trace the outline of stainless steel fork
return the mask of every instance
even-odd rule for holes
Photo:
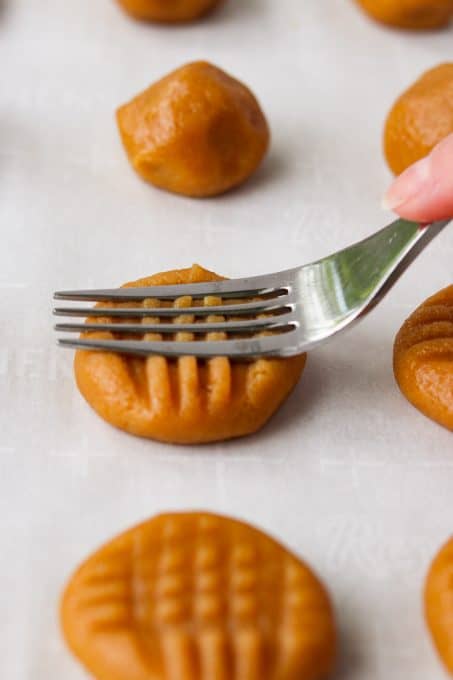
[[[69,348],[105,351],[141,356],[160,355],[168,357],[193,356],[203,359],[225,356],[235,359],[250,359],[260,357],[290,357],[307,351],[347,329],[371,310],[384,296],[405,270],[428,244],[451,220],[422,225],[403,220],[398,220],[359,243],[311,264],[263,276],[198,284],[105,290],[67,291],[54,293],[57,300],[133,303],[151,299],[173,301],[183,296],[189,296],[193,299],[189,307],[154,307],[149,306],[98,308],[68,306],[54,309],[54,315],[72,317],[100,317],[112,319],[107,323],[61,323],[54,327],[61,332],[110,332],[116,334],[162,334],[168,340],[152,341],[136,339],[101,339],[88,336],[78,339],[59,338],[59,345]],[[198,340],[180,341],[172,339],[177,332],[198,334],[222,333],[226,339],[213,340],[202,337]],[[222,297],[222,305],[208,307],[202,303],[207,296]],[[214,314],[225,320],[213,322],[205,319]],[[147,323],[148,317],[158,317],[159,323]],[[180,315],[189,315],[192,322],[188,323]]]

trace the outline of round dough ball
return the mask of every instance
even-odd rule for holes
[[[431,566],[427,579],[425,591],[425,610],[427,622],[435,645],[442,660],[449,671],[453,676],[453,544],[453,536],[437,555]]]
[[[396,338],[394,349],[394,371],[396,379],[402,392],[410,402],[424,414],[449,429],[453,431],[453,284],[428,299],[406,320]]]
[[[382,23],[399,28],[418,30],[428,30],[437,28],[441,28],[449,24],[453,16],[453,0],[357,0],[360,6],[372,17],[376,20]]]
[[[230,439],[256,432],[265,424],[286,398],[297,383],[305,366],[306,354],[287,359],[262,359],[248,363],[232,362],[223,356],[204,362],[188,356],[173,361],[157,356],[141,358],[102,352],[78,351],[75,357],[75,373],[77,384],[83,396],[99,415],[113,425],[136,435],[171,443],[186,444],[204,443]],[[161,273],[132,283],[127,286],[149,286],[204,282],[220,280],[219,276],[196,265],[189,269]],[[94,337],[113,338],[111,333],[97,333]],[[186,297],[182,299],[181,314],[190,300]],[[205,304],[212,304],[212,300],[205,299]]]
[[[141,177],[158,187],[176,193],[194,197],[206,197],[220,194],[242,183],[258,168],[268,150],[270,135],[268,125],[257,101],[248,88],[216,67],[204,62],[196,62],[184,66],[165,77],[118,110],[117,117],[121,137],[131,163]]]
[[[178,23],[196,20],[212,10],[224,0],[117,0],[124,10],[133,17],[140,20],[167,23]]]
[[[428,155],[436,145],[453,132],[453,63],[445,63],[430,70],[426,73],[399,98],[393,107],[386,121],[384,137],[384,145],[386,158],[391,169],[395,174],[399,174],[415,162]]]

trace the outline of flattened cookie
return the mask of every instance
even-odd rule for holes
[[[425,609],[427,622],[437,649],[441,658],[453,676],[453,536],[439,553],[435,559],[428,574],[425,591]]]
[[[453,285],[444,289],[428,299],[407,319],[396,337],[394,349],[394,371],[396,379],[402,392],[411,403],[423,413],[447,428],[453,431]]]
[[[299,380],[306,361],[305,355],[287,359],[264,359],[249,363],[234,363],[223,357],[201,362],[192,357],[184,357],[172,362],[162,357],[136,358],[100,352],[78,351],[75,357],[75,373],[77,384],[83,396],[99,415],[112,424],[133,434],[166,442],[184,444],[203,443],[229,439],[253,433],[261,428],[279,407]],[[128,286],[167,285],[213,281],[222,278],[194,264],[192,268],[158,274],[126,285]],[[192,322],[197,321],[184,313],[184,307],[190,306],[191,298],[184,297],[173,303],[181,308],[182,319]],[[207,318],[212,321],[223,320],[215,312],[215,306],[222,301],[217,298],[205,298],[204,304],[213,306],[213,315]],[[95,336],[107,339],[114,337],[109,333],[99,333]],[[212,339],[225,339],[223,334],[208,335]],[[160,302],[153,300],[144,302],[155,308]],[[93,321],[109,321],[109,319],[96,317]],[[185,334],[185,339],[191,339],[190,334]],[[161,339],[153,335],[150,339]]]
[[[61,618],[64,634],[70,648],[97,680],[322,680],[330,672],[334,663],[336,640],[334,617],[328,595],[310,568],[265,534],[241,522],[205,513],[160,515],[114,539],[82,565],[70,581],[62,601]]]

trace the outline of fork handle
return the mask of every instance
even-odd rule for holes
[[[453,218],[438,221],[428,224],[422,224],[400,219],[393,223],[390,227],[394,227],[400,234],[403,239],[407,233],[408,240],[406,253],[403,243],[400,244],[401,250],[401,260],[398,264],[396,270],[393,275],[397,278],[405,271],[425,248],[447,225],[451,223]]]
[[[437,221],[427,225],[399,219],[386,227],[376,234],[362,242],[361,249],[369,242],[369,246],[374,252],[372,257],[369,249],[365,247],[364,252],[368,251],[368,263],[372,261],[376,279],[382,276],[383,283],[371,300],[369,306],[367,306],[366,311],[376,306],[406,270],[426,247],[446,226],[452,222],[452,217],[446,220]],[[372,282],[373,276],[368,272],[369,282],[372,286],[375,281]],[[363,261],[364,266],[367,260],[366,256]],[[383,274],[387,268],[387,275]]]

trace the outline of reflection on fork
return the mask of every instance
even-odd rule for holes
[[[70,317],[91,317],[90,323],[61,323],[56,326],[58,332],[80,332],[88,335],[78,339],[59,339],[60,346],[78,349],[106,351],[141,356],[160,355],[168,357],[195,356],[201,359],[224,356],[239,360],[263,357],[288,357],[303,353],[324,342],[352,325],[376,306],[416,257],[452,220],[446,220],[426,226],[402,220],[398,220],[363,241],[311,264],[268,275],[198,284],[105,290],[55,292],[55,299],[70,301],[96,301],[104,304],[97,308],[69,306],[54,309],[54,315]],[[174,335],[180,331],[197,335],[218,332],[226,335],[221,339],[173,340]],[[88,336],[90,332],[107,332],[121,335],[119,339],[102,339]],[[152,340],[124,336],[158,333],[168,339]],[[172,305],[174,301],[190,295],[190,305],[183,308]],[[220,304],[213,306],[205,304],[205,299],[213,296],[219,299]],[[145,302],[154,299],[160,303],[154,307]],[[205,319],[215,312],[216,320]],[[109,302],[123,306],[104,306]],[[156,322],[148,323],[150,316]],[[188,324],[186,314],[192,318]]]

